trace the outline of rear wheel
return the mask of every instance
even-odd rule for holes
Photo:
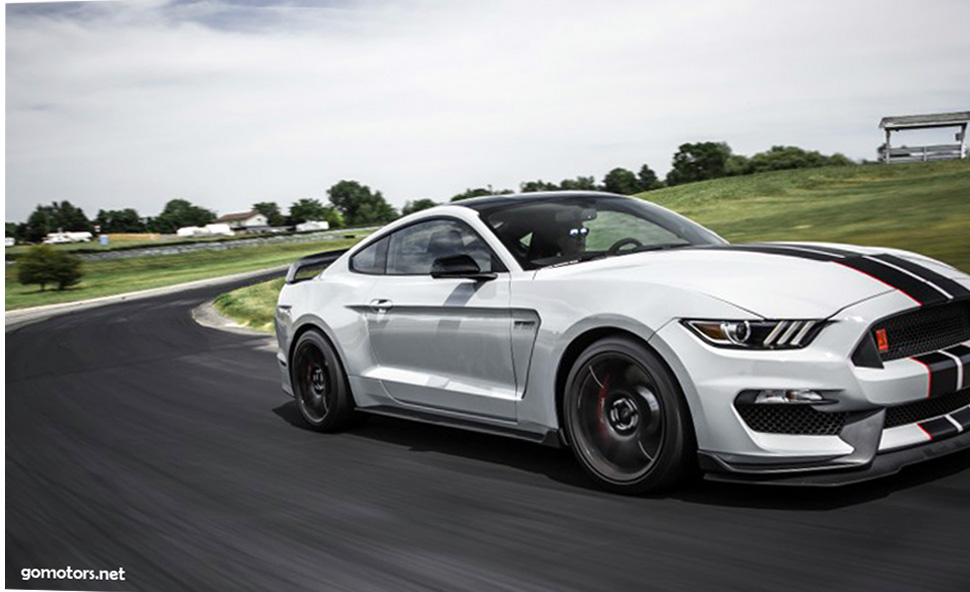
[[[291,363],[291,377],[295,397],[303,419],[314,429],[327,432],[340,430],[351,425],[355,419],[354,404],[347,382],[346,376],[335,351],[328,341],[317,330],[311,330],[302,334],[295,345]]]
[[[658,491],[677,484],[694,462],[695,447],[688,410],[675,380],[656,355],[634,340],[622,337],[609,337],[596,342],[580,355],[568,376],[563,403],[563,414],[567,436],[575,455],[585,470],[602,486],[616,492],[630,494]]]

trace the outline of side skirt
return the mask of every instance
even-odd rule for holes
[[[544,433],[537,433],[509,427],[497,426],[464,419],[447,417],[420,411],[389,406],[381,405],[356,409],[358,412],[409,420],[430,424],[519,439],[555,448],[562,448],[563,446],[557,430],[549,430]]]

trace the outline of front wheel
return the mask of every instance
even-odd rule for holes
[[[329,342],[317,330],[309,330],[301,335],[294,348],[291,363],[291,377],[297,404],[304,419],[311,428],[326,432],[337,431],[351,425],[355,419],[354,405],[345,374],[336,352]]]
[[[579,356],[568,377],[563,402],[563,416],[567,437],[575,455],[587,473],[606,489],[625,494],[653,492],[674,486],[684,477],[694,462],[695,448],[689,413],[676,381],[656,355],[634,340],[622,337],[608,337],[594,343]]]

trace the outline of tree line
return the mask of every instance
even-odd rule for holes
[[[580,176],[557,183],[540,180],[522,182],[519,186],[520,193],[566,190],[587,190],[604,191],[625,195],[632,195],[666,187],[731,176],[745,175],[769,171],[830,166],[851,166],[857,163],[839,153],[827,155],[793,146],[773,146],[769,150],[749,156],[735,154],[726,142],[698,142],[681,144],[672,159],[672,168],[662,181],[648,164],[643,164],[637,172],[621,167],[614,168],[605,175],[601,184],[596,182],[595,176]],[[482,188],[471,188],[450,198],[450,202],[481,196],[513,193],[510,189],[495,190],[490,186]],[[434,200],[425,198],[407,202],[402,210],[402,214],[407,214],[438,205]]]
[[[151,232],[165,234],[175,233],[178,228],[189,226],[203,226],[217,219],[217,213],[183,199],[171,199],[155,217],[143,217],[134,209],[106,210],[100,209],[94,219],[89,219],[80,208],[67,201],[53,202],[48,205],[38,205],[24,223],[5,223],[5,234],[21,242],[40,242],[51,232],[63,232],[142,233]],[[265,215],[270,226],[292,226],[308,221],[327,221],[332,228],[386,223],[398,217],[398,213],[386,200],[380,191],[373,191],[367,186],[355,181],[343,180],[327,190],[329,204],[315,198],[303,198],[292,203],[285,216],[276,201],[265,201],[252,204],[251,210]]]
[[[595,176],[580,176],[555,183],[539,179],[520,183],[518,188],[521,193],[563,190],[595,190],[630,195],[672,186],[718,178],[777,170],[854,165],[853,161],[839,153],[827,155],[793,146],[773,146],[769,150],[749,156],[735,154],[726,142],[682,143],[673,156],[670,171],[662,181],[648,164],[643,164],[636,172],[622,167],[614,168],[604,175],[602,183],[597,183]],[[60,231],[99,231],[105,233],[136,233],[151,232],[170,234],[185,226],[203,226],[218,218],[214,212],[184,199],[172,199],[156,217],[142,217],[133,207],[117,210],[99,210],[94,219],[88,219],[82,210],[66,200],[38,206],[25,223],[6,223],[6,236],[12,236],[21,242],[40,242],[48,233]],[[327,221],[332,228],[386,223],[398,217],[398,212],[387,202],[382,193],[353,180],[342,180],[327,190],[328,203],[315,198],[303,198],[292,203],[285,215],[275,201],[264,201],[253,204],[251,209],[266,216],[270,226],[291,226],[311,220]],[[510,189],[496,189],[488,186],[468,189],[447,200],[451,202],[478,196],[513,193]],[[439,204],[428,197],[405,202],[400,214],[404,216]]]

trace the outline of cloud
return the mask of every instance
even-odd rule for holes
[[[198,2],[121,2],[7,6],[7,219],[24,219],[36,203],[66,198],[93,215],[98,208],[135,207],[144,214],[156,214],[168,199],[182,196],[221,212],[244,210],[254,201],[276,200],[285,206],[302,197],[324,197],[328,186],[350,177],[383,191],[395,205],[424,196],[440,200],[473,186],[516,187],[519,181],[604,174],[616,165],[634,169],[646,162],[662,173],[680,142],[727,140],[737,152],[749,153],[782,143],[869,159],[882,139],[876,124],[883,115],[966,109],[970,83],[962,73],[970,44],[962,31],[970,6],[959,1],[936,3],[932,18],[912,2],[794,3],[758,2],[429,2]]]

